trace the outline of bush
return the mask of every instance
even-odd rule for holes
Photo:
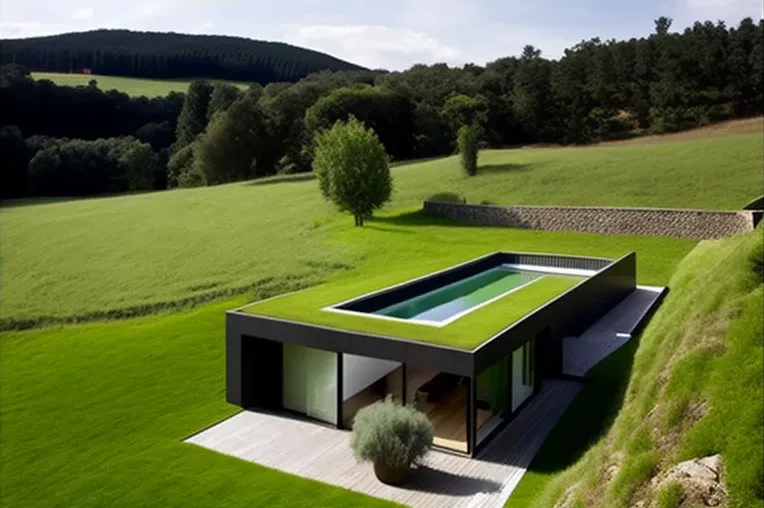
[[[195,142],[182,148],[173,154],[170,158],[167,165],[167,187],[171,188],[179,186],[182,175],[189,172],[194,166],[194,156]]]
[[[178,179],[178,187],[186,188],[206,186],[208,183],[204,174],[201,170],[198,165],[193,165],[193,166],[183,173],[182,173]]]
[[[458,132],[457,142],[460,155],[462,168],[470,176],[474,176],[477,172],[478,167],[479,135],[479,126],[475,123],[461,126]]]
[[[427,198],[427,201],[435,202],[448,203],[457,203],[466,204],[466,198],[463,197],[456,193],[446,192],[442,192],[434,194]]]
[[[364,461],[379,462],[390,468],[407,468],[421,460],[425,456],[432,444],[433,438],[433,426],[426,416],[410,406],[403,406],[389,400],[372,404],[358,411],[354,419],[351,446],[357,458]]]
[[[363,123],[351,116],[348,122],[337,121],[332,128],[319,134],[316,139],[316,148],[313,163],[313,169],[317,176],[320,190],[325,198],[333,203],[342,211],[350,211],[354,216],[356,226],[362,226],[365,219],[370,218],[374,210],[383,206],[390,198],[392,191],[392,181],[389,168],[389,160],[382,144],[372,129],[365,127]]]

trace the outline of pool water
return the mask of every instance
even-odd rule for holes
[[[541,277],[543,273],[530,272],[499,266],[407,300],[392,305],[374,312],[375,314],[404,319],[438,322],[443,322],[458,314],[470,309]]]

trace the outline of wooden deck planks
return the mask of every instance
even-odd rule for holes
[[[377,481],[370,465],[357,463],[350,448],[350,433],[311,422],[274,414],[244,411],[190,438],[187,442],[269,467],[415,507],[477,507],[502,506],[516,485],[546,436],[578,392],[580,384],[572,381],[546,380],[539,394],[478,457],[473,458],[436,451],[429,453],[423,467],[416,471],[410,484],[403,488],[390,487]]]

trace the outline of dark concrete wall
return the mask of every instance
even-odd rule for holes
[[[583,232],[616,235],[667,236],[701,240],[720,238],[744,233],[753,230],[757,221],[757,211],[730,211],[636,208],[529,206],[473,205],[424,201],[424,211],[436,216],[479,226],[495,226],[541,230]]]
[[[540,333],[547,327],[551,328],[552,336],[547,343],[555,357],[561,354],[561,337],[578,335],[630,294],[636,287],[636,253],[630,253],[608,266],[522,319],[492,341],[485,343],[476,350],[475,371],[480,372],[491,364],[497,358],[504,356]],[[539,351],[541,356],[547,353]]]

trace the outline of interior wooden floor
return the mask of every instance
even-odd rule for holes
[[[467,386],[463,385],[453,389],[436,403],[428,403],[420,400],[415,403],[415,407],[427,415],[434,427],[434,438],[433,443],[438,446],[467,453],[467,413],[468,393]],[[478,410],[477,419],[478,428],[484,425],[492,416],[490,411]]]
[[[428,403],[416,394],[420,387],[436,376],[439,372],[422,369],[410,368],[407,372],[406,387],[407,385],[406,401],[428,416],[434,427],[434,445],[467,453],[467,410],[468,396],[467,385],[458,386],[446,394],[436,403]],[[360,409],[385,398],[385,394],[376,389],[372,386],[355,395],[343,403],[343,427],[350,429],[352,425],[352,419]],[[401,385],[401,373],[397,371],[388,376],[387,391],[396,395],[395,399],[400,401]],[[477,410],[477,429],[488,423],[493,414],[487,410]]]

